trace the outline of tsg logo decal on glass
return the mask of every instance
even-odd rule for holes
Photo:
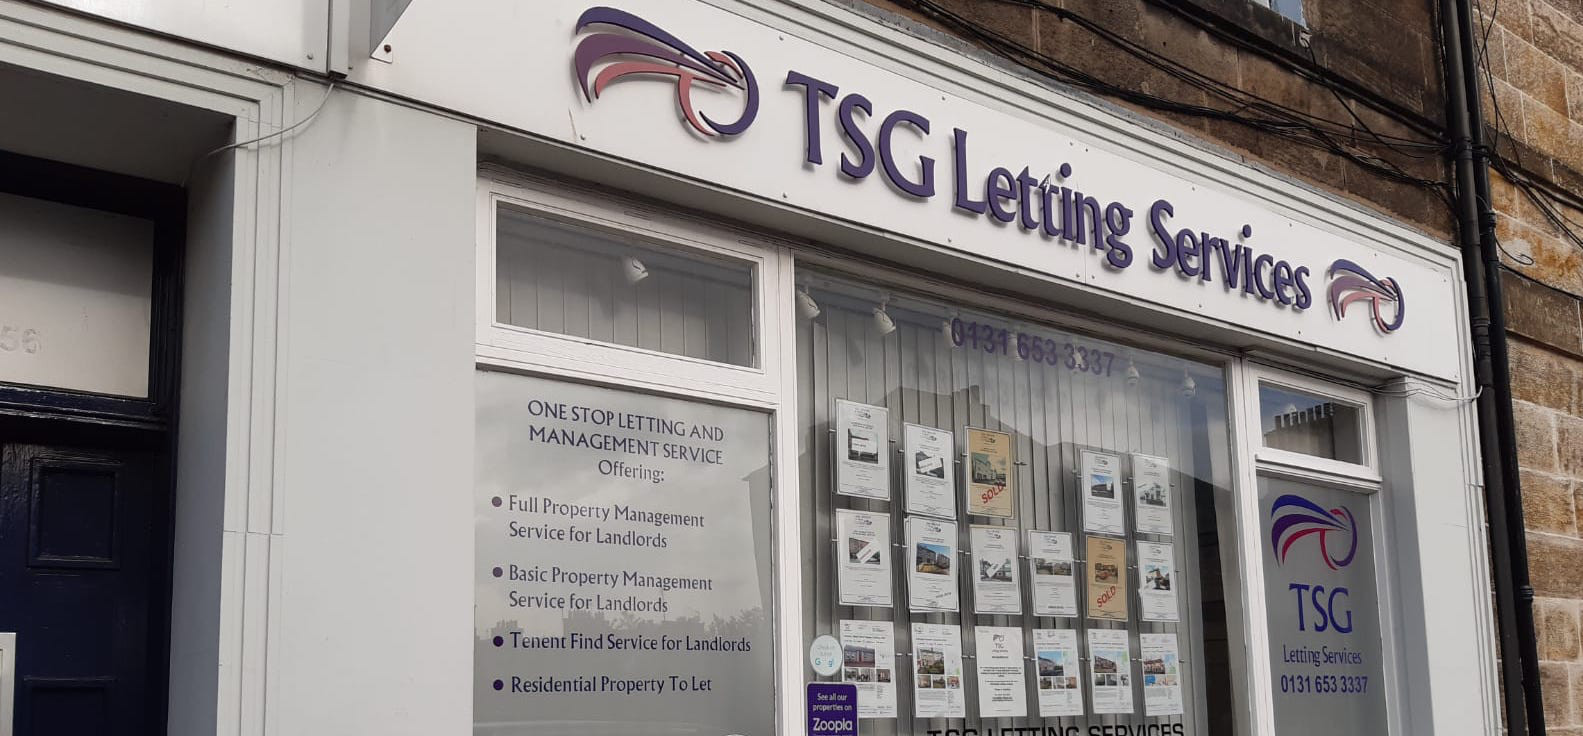
[[[1356,522],[1350,510],[1342,506],[1327,510],[1311,501],[1298,495],[1283,495],[1274,502],[1271,509],[1271,544],[1277,560],[1284,565],[1294,545],[1304,538],[1317,535],[1317,550],[1328,567],[1332,570],[1348,567],[1352,562],[1357,552]],[[1338,558],[1333,551],[1342,545],[1332,545],[1332,534],[1345,536],[1345,554]]]
[[[600,97],[613,82],[624,78],[669,77],[675,79],[678,106],[687,123],[698,133],[706,137],[735,136],[746,131],[756,117],[759,100],[757,82],[748,64],[732,51],[700,51],[652,23],[625,11],[607,7],[594,7],[584,12],[577,21],[576,32],[581,33],[594,27],[617,29],[590,33],[579,42],[574,53],[574,70],[585,99],[591,103]],[[694,105],[692,95],[695,84],[722,90],[737,90],[744,98],[742,112],[733,123],[718,122]],[[598,65],[603,65],[596,75],[590,76]]]
[[[1330,281],[1328,292],[1329,302],[1333,316],[1338,320],[1345,318],[1347,306],[1355,302],[1365,302],[1370,306],[1372,320],[1377,330],[1383,334],[1392,333],[1401,327],[1405,316],[1405,301],[1403,290],[1394,278],[1378,279],[1357,263],[1344,259],[1337,259],[1328,270]],[[1386,305],[1394,305],[1392,320],[1385,319]]]

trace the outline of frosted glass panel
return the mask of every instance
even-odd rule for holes
[[[0,193],[0,382],[145,398],[148,392],[153,251],[153,223],[122,215]]]
[[[640,245],[602,232],[552,222],[504,205],[497,211],[497,322],[613,344],[744,366],[756,364],[753,335],[753,273],[750,265]]]

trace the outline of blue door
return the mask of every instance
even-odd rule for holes
[[[100,442],[63,441],[57,445],[17,441],[18,433],[0,428],[0,632],[16,632],[15,736],[152,736],[163,721],[164,702],[168,540],[161,451]],[[78,433],[50,431],[43,436],[70,436]]]

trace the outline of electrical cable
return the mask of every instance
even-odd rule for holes
[[[1376,175],[1433,190],[1446,200],[1445,182],[1414,177],[1380,157],[1350,150],[1335,139],[1341,135],[1355,145],[1365,144],[1365,131],[1375,144],[1399,154],[1417,158],[1415,151],[1444,151],[1446,144],[1379,134],[1290,108],[1215,80],[1141,46],[1080,15],[1042,0],[1000,0],[1005,3],[1036,9],[1070,21],[1165,74],[1237,106],[1230,110],[1172,100],[1113,85],[1061,62],[960,15],[932,0],[902,0],[903,4],[929,16],[1004,57],[1063,82],[1155,110],[1228,121],[1343,157]],[[1258,115],[1243,115],[1251,109]]]
[[[1500,0],[1493,0],[1490,11],[1486,13],[1480,0],[1474,0],[1474,6],[1484,18],[1476,62],[1486,81],[1493,118],[1494,135],[1488,151],[1488,157],[1496,171],[1524,196],[1559,235],[1574,246],[1583,249],[1583,237],[1573,226],[1583,228],[1583,224],[1574,221],[1557,208],[1568,204],[1531,179],[1522,163],[1520,150],[1512,146],[1510,161],[1500,151],[1500,142],[1517,140],[1512,135],[1496,92],[1496,83],[1488,58],[1488,43],[1494,29]],[[1497,246],[1504,255],[1523,266],[1532,266],[1536,262],[1530,255],[1511,252],[1497,238]],[[1518,274],[1514,269],[1505,269]]]
[[[325,107],[337,85],[336,80],[331,80],[327,86],[324,94],[317,106],[305,117],[279,130],[248,140],[222,145],[199,156],[190,164],[187,176],[182,185],[184,189],[202,162],[211,157],[227,151],[263,142],[275,138],[284,136],[297,129],[313,121]]]

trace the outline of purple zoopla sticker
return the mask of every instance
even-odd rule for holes
[[[812,682],[807,684],[806,698],[807,704],[807,735],[812,736],[858,736],[857,691],[856,685],[848,683],[828,683]]]

